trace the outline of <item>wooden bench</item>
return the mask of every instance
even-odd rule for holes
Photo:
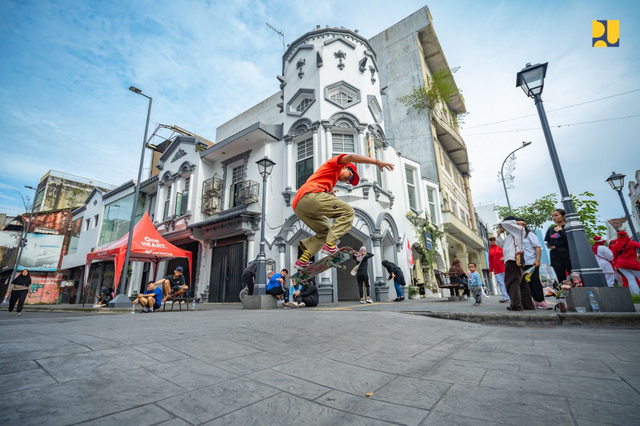
[[[438,288],[449,289],[450,291],[450,295],[449,300],[454,301],[461,300],[458,294],[459,289],[463,287],[458,284],[452,284],[449,282],[449,278],[447,273],[439,272],[435,272],[435,276],[438,283]]]

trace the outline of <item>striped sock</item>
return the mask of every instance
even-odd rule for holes
[[[335,245],[335,244],[328,242],[326,242],[326,244],[329,248],[333,248]]]
[[[301,261],[305,263],[309,262],[309,261],[311,257],[311,253],[307,250],[305,250],[300,258]]]

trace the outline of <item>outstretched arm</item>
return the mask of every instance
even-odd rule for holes
[[[394,164],[386,162],[365,156],[360,155],[356,154],[348,154],[343,156],[340,160],[340,164],[356,163],[367,164],[375,164],[382,172],[386,169],[390,171],[394,171]]]

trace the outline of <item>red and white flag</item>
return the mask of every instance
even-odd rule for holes
[[[408,239],[407,240],[407,260],[409,264],[410,265],[414,265],[414,261],[412,251],[411,246]]]

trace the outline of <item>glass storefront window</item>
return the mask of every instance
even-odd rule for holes
[[[117,240],[125,235],[129,230],[134,193],[106,205],[103,216],[103,221],[98,242],[98,246],[110,243]],[[142,216],[144,211],[144,197],[139,197],[136,213],[136,224]]]

